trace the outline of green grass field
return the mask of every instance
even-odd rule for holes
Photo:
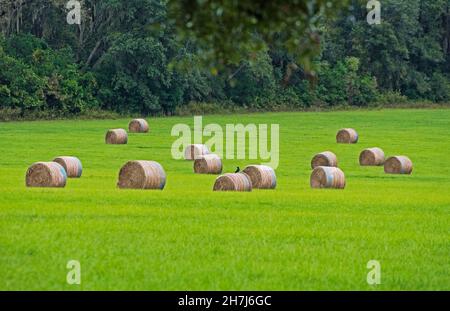
[[[130,134],[128,146],[104,145],[104,135],[107,129],[127,126],[129,120],[0,123],[0,290],[450,290],[450,110],[437,110],[392,110],[314,113],[279,113],[204,117],[204,123],[280,123],[280,165],[277,171],[278,187],[275,191],[254,191],[250,193],[215,193],[211,190],[216,176],[193,175],[191,162],[172,160],[170,150],[174,138],[169,135],[175,123],[193,124],[193,118],[166,118],[150,119],[151,133],[147,135]],[[83,178],[69,181],[65,189],[27,189],[24,184],[25,173],[29,165],[37,161],[45,161],[61,155],[76,155],[83,161]],[[129,191],[116,189],[118,171],[127,160],[158,160],[166,170],[168,181],[164,191]],[[348,180],[346,190],[311,190],[309,186],[310,160],[314,154],[326,150],[335,151]],[[412,176],[385,175],[382,167],[362,168],[357,164],[361,149],[375,146],[383,148],[387,155],[408,155],[415,164]],[[357,145],[337,145],[334,134],[342,127],[355,127],[361,136]],[[379,260],[382,269],[381,286],[369,286],[366,281],[368,260]],[[80,286],[67,285],[67,262],[72,259],[80,260],[82,282]],[[255,161],[225,160],[225,172]]]

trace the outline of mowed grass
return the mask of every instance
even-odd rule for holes
[[[149,119],[151,133],[147,135],[130,134],[128,146],[104,145],[104,134],[108,128],[127,127],[128,120],[0,123],[0,290],[450,290],[450,154],[450,110],[438,110],[391,110],[315,113],[293,113],[210,116],[204,117],[204,123],[280,124],[280,164],[277,170],[278,186],[274,191],[254,191],[250,193],[213,193],[212,188],[216,176],[193,175],[191,162],[172,160],[170,150],[175,138],[170,135],[173,124],[180,123],[193,124],[193,118],[167,118]],[[27,189],[23,183],[27,168],[32,162],[50,160],[59,155],[76,155],[83,161],[83,178],[69,181],[65,189]],[[127,161],[136,159],[160,161],[168,174],[168,182],[164,191],[126,191],[115,188],[119,169]],[[311,190],[309,185],[310,161],[314,154],[326,150],[335,151],[347,179],[346,190]],[[361,149],[375,146],[383,148],[387,155],[408,155],[415,164],[412,176],[385,175],[382,167],[363,168],[357,164]],[[361,136],[357,145],[337,145],[334,134],[342,127],[355,127]],[[80,260],[82,284],[73,286],[66,283],[67,261]],[[371,286],[366,282],[368,260],[378,260],[381,264],[381,285]],[[231,172],[255,161],[224,160],[225,171]]]

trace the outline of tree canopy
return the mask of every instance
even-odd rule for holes
[[[382,20],[380,25],[368,25],[366,0],[335,1],[315,0],[280,1],[160,0],[81,0],[81,25],[71,25],[66,22],[67,0],[0,0],[0,116],[38,117],[71,116],[99,109],[123,113],[168,115],[192,111],[301,109],[314,106],[327,107],[339,105],[364,106],[378,104],[396,104],[411,100],[450,102],[450,5],[448,0],[382,0]]]
[[[320,23],[341,11],[339,10],[347,5],[348,0],[311,0],[283,1],[279,0],[267,1],[256,1],[252,0],[234,1],[212,0],[176,0],[169,1],[170,15],[174,20],[184,37],[194,37],[201,48],[204,56],[208,56],[222,63],[239,63],[245,55],[264,49],[266,45],[275,45],[283,47],[298,58],[304,65],[308,65],[312,57],[320,51]]]

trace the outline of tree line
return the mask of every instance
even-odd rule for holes
[[[98,110],[117,112],[123,114],[170,115],[198,109],[263,110],[303,109],[308,107],[367,106],[378,104],[399,104],[410,101],[450,102],[450,2],[446,0],[382,0],[382,24],[370,26],[366,20],[366,1],[252,1],[226,2],[215,0],[205,1],[121,0],[81,0],[81,24],[69,25],[66,19],[66,0],[0,0],[0,114],[18,117],[68,117]]]

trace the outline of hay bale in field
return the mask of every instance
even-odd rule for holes
[[[152,161],[130,161],[121,168],[119,175],[118,187],[124,189],[158,189],[163,190],[165,186],[166,182],[166,174],[163,168],[159,163]]]
[[[30,166],[27,171],[26,176],[26,187],[65,187],[67,179],[66,171],[61,165],[55,162],[37,162]]]
[[[107,144],[127,144],[128,140],[128,136],[127,132],[123,129],[112,129],[107,132],[105,140]]]
[[[65,156],[61,157],[57,157],[52,161],[55,162],[61,165],[64,169],[67,175],[67,177],[72,178],[80,178],[82,174],[82,164],[80,160],[78,158],[70,156]]]
[[[239,191],[244,192],[244,191],[248,192],[252,191],[252,184],[249,176],[245,174],[241,173],[237,173],[233,174],[228,173],[218,177],[215,182],[213,190],[216,191]]]
[[[134,133],[147,133],[149,130],[149,126],[146,120],[144,119],[133,119],[129,124],[129,132]]]
[[[223,169],[222,162],[221,158],[218,155],[214,154],[207,154],[209,155],[204,155],[200,158],[195,160],[194,165],[194,172],[198,174],[221,174]]]
[[[275,172],[271,167],[263,165],[251,165],[246,167],[242,172],[248,175],[250,179],[252,184],[252,188],[263,189],[275,189],[277,184],[276,176]]]
[[[361,166],[380,166],[384,164],[385,160],[385,155],[383,150],[379,148],[375,147],[373,148],[369,148],[362,151],[360,155],[359,160]]]
[[[334,153],[329,151],[325,151],[314,156],[311,162],[311,165],[312,169],[317,168],[315,167],[322,166],[337,167],[338,165],[337,157]]]
[[[337,143],[348,144],[354,144],[358,142],[359,137],[357,133],[354,129],[348,128],[343,129],[339,130],[336,136]]]
[[[320,166],[322,167],[316,167],[313,171],[311,175],[310,182],[312,188],[327,188],[344,189],[346,185],[344,172],[338,168],[334,167],[326,167]]]
[[[201,144],[194,144],[186,147],[184,155],[186,160],[192,160],[199,159],[203,156],[209,154],[210,154],[209,148],[205,145]]]
[[[411,160],[407,157],[405,156],[395,156],[388,159],[387,159],[384,165],[384,169],[385,173],[390,174],[411,174],[413,169],[413,164]]]

